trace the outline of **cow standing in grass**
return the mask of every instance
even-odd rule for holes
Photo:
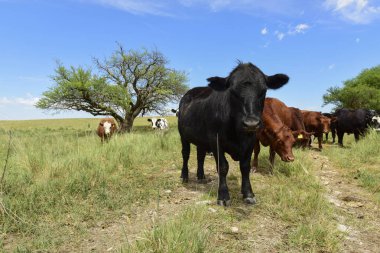
[[[305,127],[308,132],[313,132],[314,136],[318,138],[318,144],[319,150],[322,150],[322,144],[323,136],[324,132],[325,134],[331,131],[330,127],[331,119],[325,116],[323,116],[321,112],[302,110],[302,112],[304,120]],[[311,139],[310,137],[309,146],[311,146]]]
[[[241,192],[245,203],[255,204],[255,197],[249,180],[251,157],[257,129],[262,125],[261,118],[267,89],[278,89],[288,82],[288,76],[281,74],[267,76],[258,68],[250,63],[245,64],[241,63],[226,78],[214,77],[208,79],[209,83],[208,87],[197,87],[188,91],[180,101],[178,119],[178,127],[181,139],[183,163],[181,176],[184,182],[188,182],[188,163],[191,143],[197,146],[197,154],[198,166],[197,175],[198,179],[204,179],[204,159],[207,151],[213,152],[219,175],[219,183],[217,203],[226,206],[230,204],[230,198],[226,178],[229,167],[224,153],[229,153],[233,160],[239,161],[242,178]]]
[[[258,156],[260,152],[260,143],[264,146],[270,146],[269,150],[270,154],[269,159],[271,166],[270,172],[273,173],[274,161],[276,152],[284,162],[290,162],[294,161],[294,156],[291,149],[297,140],[306,141],[310,138],[310,133],[306,132],[303,123],[302,115],[299,109],[291,107],[287,107],[282,101],[274,98],[266,98],[262,115],[262,120],[265,126],[257,131],[257,137],[254,148],[254,157],[252,165],[252,170],[255,171],[258,167]]]
[[[154,129],[165,130],[169,128],[169,126],[168,121],[164,118],[148,118],[147,121],[151,122],[152,129]]]
[[[99,124],[97,130],[97,134],[101,139],[102,144],[105,141],[109,141],[111,137],[117,130],[116,124],[113,118],[107,118],[106,119],[102,119]]]
[[[342,108],[344,109],[339,109],[333,114],[336,118],[335,124],[336,126],[336,130],[338,138],[338,144],[343,146],[343,139],[344,133],[350,134],[353,133],[355,138],[355,142],[359,140],[359,136],[364,136],[367,129],[370,126],[374,113],[373,111],[364,109],[355,109],[357,110],[348,109]]]

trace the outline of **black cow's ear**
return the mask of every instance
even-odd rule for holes
[[[277,89],[281,87],[286,84],[289,80],[289,77],[287,75],[283,74],[274,74],[276,75],[268,76],[267,79],[267,84],[268,88],[273,89]]]
[[[147,120],[147,121],[151,122],[152,121],[149,117]]]
[[[216,76],[214,77],[207,78],[208,83],[209,82],[208,86],[213,89],[218,91],[222,91],[227,89],[229,86],[226,78]]]

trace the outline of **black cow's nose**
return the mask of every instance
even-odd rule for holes
[[[244,127],[250,130],[256,130],[256,128],[258,128],[260,124],[260,120],[253,118],[246,118],[242,123]]]

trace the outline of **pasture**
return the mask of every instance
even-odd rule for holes
[[[337,252],[354,250],[374,252],[380,239],[378,228],[380,224],[379,206],[380,202],[380,135],[372,130],[363,141],[355,143],[352,135],[345,136],[345,149],[330,143],[325,144],[322,153],[312,149],[294,149],[295,161],[291,163],[283,163],[276,156],[274,174],[269,176],[268,148],[263,148],[259,156],[260,172],[251,175],[252,186],[258,202],[254,207],[243,203],[240,192],[240,172],[237,164],[229,158],[230,168],[228,179],[232,203],[231,207],[225,208],[216,205],[217,179],[214,158],[206,157],[205,170],[208,184],[196,183],[196,159],[194,146],[191,151],[189,166],[190,176],[188,184],[182,184],[179,178],[182,164],[181,147],[175,117],[166,117],[169,121],[170,128],[167,132],[152,131],[146,118],[137,118],[132,134],[114,135],[110,142],[102,145],[94,132],[100,119],[79,119],[12,121],[0,121],[0,175],[4,175],[0,183],[0,222],[1,226],[0,249],[6,252],[229,252]]]

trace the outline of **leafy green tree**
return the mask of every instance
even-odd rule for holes
[[[94,58],[97,74],[93,74],[91,69],[85,69],[81,67],[73,67],[67,68],[59,63],[52,78],[56,85],[43,93],[43,96],[36,105],[37,108],[46,109],[55,111],[70,110],[85,111],[95,116],[104,115],[102,116],[110,115],[115,118],[119,125],[121,132],[129,132],[133,125],[134,119],[140,114],[148,112],[155,112],[161,115],[165,110],[165,105],[170,102],[179,100],[180,98],[188,88],[186,84],[187,78],[185,73],[166,67],[168,62],[162,54],[156,50],[150,51],[145,49],[140,51],[131,50],[126,52],[120,44],[117,50],[107,59],[101,60]]]
[[[368,69],[363,70],[358,76],[352,79],[345,81],[343,87],[330,87],[327,92],[323,97],[324,105],[329,104],[329,103],[334,104],[336,109],[341,108],[349,108],[354,109],[365,108],[369,109],[380,110],[380,65],[375,67]]]

